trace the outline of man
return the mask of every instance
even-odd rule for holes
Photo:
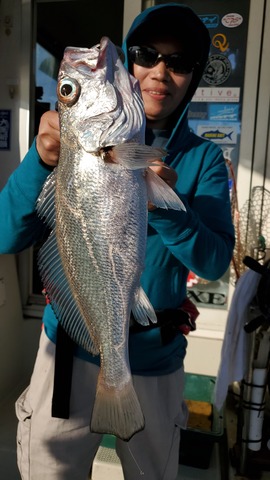
[[[146,9],[135,20],[123,44],[128,69],[139,80],[147,119],[146,144],[167,148],[166,167],[162,163],[154,169],[173,187],[186,206],[186,212],[159,209],[150,204],[147,250],[142,285],[158,315],[159,321],[157,328],[143,330],[135,326],[130,329],[129,353],[134,385],[145,417],[145,429],[134,435],[128,443],[117,439],[116,446],[126,480],[137,480],[143,475],[148,480],[173,480],[177,477],[180,434],[180,427],[185,427],[187,414],[183,398],[183,363],[187,342],[181,325],[186,298],[186,281],[189,270],[208,280],[218,279],[229,266],[234,244],[234,235],[231,217],[227,173],[222,153],[218,146],[191,133],[187,121],[188,106],[201,78],[208,55],[210,40],[207,30],[192,10],[179,4],[171,3]],[[77,348],[73,361],[69,419],[51,418],[51,406],[53,391],[57,321],[51,308],[48,304],[43,317],[44,329],[30,386],[17,401],[16,409],[19,420],[18,435],[18,464],[23,479],[46,479],[85,480],[102,437],[89,431],[89,421],[94,400],[98,367],[87,353]],[[0,240],[0,251],[4,253],[20,251],[43,237],[45,228],[35,211],[35,202],[51,169],[57,165],[60,145],[59,122],[57,112],[47,112],[41,119],[38,135],[24,160],[11,177],[0,198],[0,209],[4,211]]]

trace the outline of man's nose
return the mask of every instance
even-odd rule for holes
[[[159,79],[163,78],[167,79],[170,75],[169,71],[164,60],[162,59],[160,59],[155,66],[152,67],[152,75],[158,77]]]

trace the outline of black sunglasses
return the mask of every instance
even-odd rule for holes
[[[177,74],[187,74],[192,72],[198,63],[194,64],[191,60],[179,53],[175,53],[168,55],[163,55],[154,49],[150,47],[142,46],[133,46],[128,49],[129,57],[130,61],[135,64],[146,68],[151,68],[163,60],[167,68]]]

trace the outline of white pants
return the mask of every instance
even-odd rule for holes
[[[19,421],[17,439],[18,466],[23,480],[87,480],[96,453],[103,436],[91,433],[89,427],[92,408],[94,402],[98,369],[96,365],[74,358],[70,407],[70,418],[66,420],[51,417],[51,405],[53,390],[55,346],[42,331],[39,349],[30,385],[22,394],[16,402],[16,413]],[[184,377],[183,368],[172,374],[154,377],[133,376],[134,385],[145,417],[145,429],[134,435],[128,443],[117,439],[116,450],[121,461],[125,480],[142,480],[142,474],[145,480],[173,480],[177,477],[180,435],[180,427],[186,427],[187,410],[182,397]]]

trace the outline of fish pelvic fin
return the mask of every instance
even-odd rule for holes
[[[159,208],[168,209],[181,210],[186,212],[186,208],[184,204],[172,188],[160,177],[155,173],[152,169],[148,168],[146,178],[147,189],[148,199],[150,203]]]
[[[149,299],[145,293],[142,287],[139,287],[135,295],[134,303],[132,307],[132,311],[134,318],[136,322],[143,326],[147,326],[150,324],[149,319],[153,323],[157,323],[157,319],[156,314],[152,305]]]
[[[95,403],[94,404],[90,426],[91,433],[112,434],[125,441],[128,441],[136,433],[142,430],[145,426],[145,422],[141,407],[131,380],[121,389],[114,387],[107,387],[103,382],[99,382],[97,387]]]
[[[155,160],[160,159],[168,154],[164,149],[150,146],[142,144],[129,142],[117,145],[112,148],[113,152],[113,158],[115,162],[119,164],[128,169],[133,170],[145,168],[149,167],[149,165],[154,165]]]

